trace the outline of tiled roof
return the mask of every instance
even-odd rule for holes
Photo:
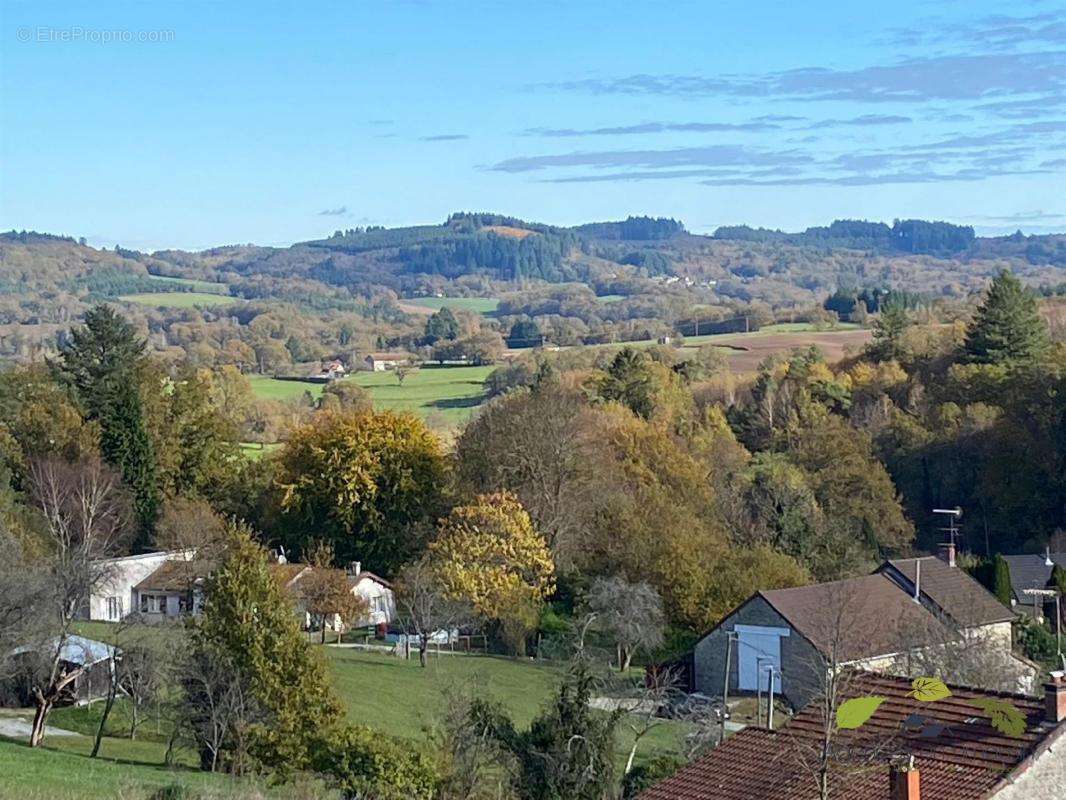
[[[1066,569],[1066,553],[1053,553],[1049,556],[1054,564],[1048,566],[1045,554],[1015,555],[1003,556],[1009,567],[1012,588],[1015,598],[1022,603],[1032,603],[1032,598],[1023,593],[1023,589],[1042,589],[1047,587],[1055,563]]]
[[[136,585],[135,589],[139,591],[187,591],[202,583],[214,568],[214,562],[196,559],[191,560],[173,559],[165,562],[149,575]]]
[[[952,697],[927,704],[909,697],[910,680],[857,672],[842,696],[877,695],[886,699],[869,721],[857,730],[837,731],[832,798],[836,800],[889,800],[889,763],[912,756],[920,773],[922,800],[979,800],[1052,733],[1062,733],[1066,723],[1056,728],[1043,723],[1043,702],[1032,698],[952,687]],[[640,795],[640,800],[815,800],[819,795],[813,769],[823,726],[820,705],[813,702],[776,733],[748,728],[731,737],[713,751]],[[1026,733],[1020,738],[1007,737],[992,728],[984,712],[965,701],[975,699],[1008,699],[1027,719]]]
[[[874,656],[895,654],[910,649],[915,641],[924,639],[943,640],[946,635],[940,622],[922,605],[914,602],[900,587],[882,574],[874,574],[858,578],[786,589],[763,591],[760,595],[801,634],[825,655],[835,654],[834,661],[845,662]],[[840,609],[839,619],[831,609]]]
[[[917,572],[917,563],[921,562],[920,590],[922,594],[958,625],[966,627],[1009,621],[1014,618],[1014,613],[1000,602],[989,592],[961,568],[953,567],[936,557],[889,560],[879,571],[901,575],[909,587],[913,587]]]
[[[385,579],[367,570],[363,570],[354,575],[348,574],[347,579],[352,586],[356,586],[361,580],[366,579],[374,581],[387,588],[391,588],[391,583]]]
[[[291,563],[272,563],[268,567],[270,573],[283,588],[289,587],[303,572],[309,568],[307,564]]]
[[[201,586],[203,582],[214,570],[216,566],[214,561],[196,559],[187,561],[176,559],[164,563],[135,587],[139,591],[186,591]],[[296,564],[292,563],[280,564],[275,563],[268,566],[271,576],[284,588],[288,587],[302,572],[308,568],[306,564]]]

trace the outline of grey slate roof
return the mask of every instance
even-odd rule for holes
[[[1054,563],[1066,569],[1066,553],[1050,553],[1053,564],[1048,566],[1045,554],[1011,555],[1003,556],[1009,567],[1013,594],[1015,599],[1021,603],[1031,602],[1031,599],[1023,594],[1023,589],[1042,589],[1046,587],[1050,579]]]

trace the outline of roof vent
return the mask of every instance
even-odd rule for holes
[[[1051,557],[1050,552],[1050,546],[1046,547],[1045,562],[1045,566],[1054,567],[1054,562]]]

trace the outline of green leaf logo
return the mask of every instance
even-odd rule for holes
[[[951,692],[941,679],[925,677],[917,677],[912,682],[912,690],[910,694],[914,699],[925,702],[930,702],[944,699],[951,696]]]
[[[882,696],[866,696],[850,699],[841,704],[836,713],[836,719],[837,727],[841,729],[855,729],[867,722],[885,700]]]
[[[1026,731],[1026,718],[1019,710],[1008,701],[995,698],[978,698],[966,701],[972,705],[980,708],[989,716],[993,728],[1013,738],[1020,738]]]

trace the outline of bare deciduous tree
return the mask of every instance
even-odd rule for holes
[[[628,775],[632,770],[637,752],[642,740],[655,729],[668,722],[662,715],[664,708],[675,699],[678,692],[679,676],[676,671],[669,669],[650,670],[641,682],[635,686],[630,686],[618,707],[627,713],[619,719],[632,733],[632,742],[622,775]]]
[[[615,644],[618,670],[625,672],[629,668],[634,654],[639,650],[649,651],[662,644],[665,619],[662,601],[655,589],[645,582],[631,583],[621,577],[616,577],[600,578],[593,582],[587,600],[590,613],[593,617],[593,627],[608,635]]]
[[[30,498],[42,518],[49,552],[42,603],[35,610],[38,625],[49,637],[45,645],[38,649],[31,689],[36,708],[30,739],[31,746],[39,746],[43,739],[46,720],[55,703],[84,672],[84,668],[64,657],[71,634],[72,623],[86,606],[93,591],[110,577],[108,567],[102,560],[119,552],[131,532],[131,506],[118,475],[96,458],[69,463],[56,458],[43,458],[32,463],[29,472]]]
[[[819,647],[806,659],[801,659],[808,688],[813,690],[813,697],[807,707],[816,707],[819,711],[817,736],[797,735],[790,730],[790,753],[803,770],[811,775],[816,784],[819,800],[829,800],[832,790],[848,772],[867,769],[893,746],[894,737],[886,735],[871,739],[852,737],[837,726],[837,713],[841,705],[855,693],[860,674],[849,667],[856,654],[864,650],[864,643],[874,637],[880,642],[895,640],[897,647],[903,647],[906,640],[897,622],[887,618],[874,607],[876,600],[863,594],[860,587],[845,582],[841,584],[828,584],[821,606],[822,611],[819,626],[810,634]],[[871,630],[871,620],[878,620],[879,630]]]
[[[419,660],[422,667],[427,666],[428,648],[432,637],[440,631],[448,631],[473,619],[473,611],[467,603],[449,598],[443,591],[440,579],[431,561],[425,557],[408,565],[401,573],[394,585],[394,592],[400,624],[406,635],[418,637]]]
[[[14,655],[17,649],[39,645],[41,631],[35,610],[42,607],[46,598],[46,576],[40,563],[28,557],[19,538],[0,524],[0,553],[4,554],[0,561],[0,679],[9,677],[17,671],[19,659]]]
[[[248,766],[248,733],[252,726],[266,718],[249,689],[224,653],[205,650],[190,649],[181,662],[181,680],[183,691],[179,720],[180,728],[192,743],[200,755],[201,768],[213,772],[224,769],[235,774],[243,774]],[[223,752],[229,760],[222,764]]]

